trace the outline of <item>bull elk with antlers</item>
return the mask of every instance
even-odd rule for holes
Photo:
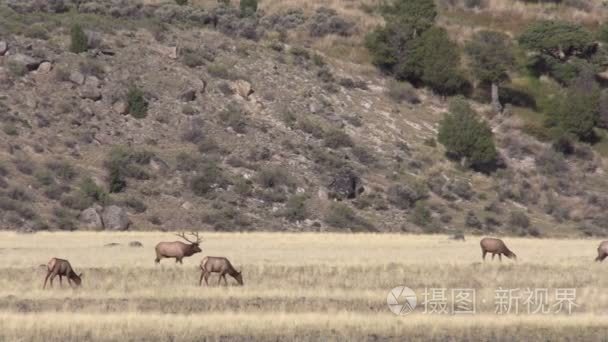
[[[189,243],[189,244],[180,241],[168,242],[160,242],[155,246],[156,256],[155,262],[159,263],[162,258],[175,258],[176,262],[182,263],[182,259],[193,255],[202,251],[198,244],[201,242],[198,232],[194,233],[194,232],[190,234],[197,240],[195,241],[188,239],[184,233],[175,234],[180,237]]]

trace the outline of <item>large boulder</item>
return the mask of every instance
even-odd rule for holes
[[[8,43],[5,41],[0,41],[0,56],[4,56],[8,50]]]
[[[40,65],[43,61],[43,60],[38,58],[34,58],[34,57],[22,54],[16,54],[9,57],[10,62],[22,66],[28,70],[28,71],[32,71],[37,70]]]
[[[89,99],[94,101],[98,101],[102,99],[102,95],[101,91],[97,88],[89,86],[86,86],[80,90],[79,94],[81,98],[85,99]]]
[[[348,199],[352,199],[356,198],[359,194],[363,192],[364,190],[361,179],[355,172],[355,171],[349,168],[342,168],[333,178],[333,179],[328,186],[328,197],[331,199],[341,200]]]
[[[114,230],[123,231],[128,229],[131,223],[128,217],[127,212],[124,208],[119,207],[115,205],[112,205],[105,208],[102,215],[104,226],[106,230]]]
[[[102,219],[96,209],[91,207],[82,211],[79,217],[80,222],[84,227],[88,229],[99,230],[103,230],[104,227]]]
[[[250,95],[254,93],[254,91],[250,83],[244,80],[236,80],[233,85],[233,89],[237,94],[243,98],[243,99],[248,100]]]

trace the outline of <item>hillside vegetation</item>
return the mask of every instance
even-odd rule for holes
[[[607,10],[599,1],[515,1],[499,0],[429,1],[309,1],[302,3],[285,0],[235,1],[27,1],[0,0],[0,228],[15,230],[155,230],[404,232],[497,234],[543,236],[606,236],[608,197],[603,158],[608,151],[608,94],[606,84],[608,27],[600,22]]]

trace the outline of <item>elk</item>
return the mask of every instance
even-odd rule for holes
[[[509,250],[505,244],[501,239],[491,238],[484,238],[480,241],[480,245],[482,250],[482,258],[485,262],[486,253],[492,253],[492,259],[493,261],[495,256],[497,253],[501,262],[503,253],[506,257],[510,258],[517,260],[517,256],[510,250]]]
[[[221,280],[223,277],[226,287],[228,284],[226,278],[226,274],[232,276],[242,287],[243,283],[242,274],[234,268],[228,259],[224,257],[217,257],[205,256],[201,261],[200,265],[201,271],[201,275],[199,281],[199,286],[202,286],[202,280],[205,280],[206,285],[208,285],[208,278],[211,273],[219,273],[218,284],[219,286],[221,284]]]
[[[68,284],[74,288],[81,285],[81,279],[84,273],[76,274],[68,260],[61,259],[57,258],[51,258],[47,265],[47,274],[44,282],[43,289],[45,289],[47,282],[50,276],[50,282],[51,288],[53,285],[53,281],[56,276],[59,276],[60,282],[60,286],[62,286],[62,277],[65,276],[68,278]]]
[[[155,247],[156,255],[155,263],[159,263],[162,258],[175,258],[177,263],[183,264],[182,260],[184,257],[188,257],[203,251],[199,246],[201,239],[197,231],[197,233],[192,232],[191,235],[197,240],[195,241],[188,239],[184,233],[175,234],[180,237],[189,243],[189,244],[180,241],[168,242],[162,242],[158,243]]]
[[[597,249],[598,253],[598,255],[595,260],[597,262],[602,262],[607,256],[608,258],[608,241],[604,241],[602,242],[601,242]]]

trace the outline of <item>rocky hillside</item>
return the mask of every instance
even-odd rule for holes
[[[180,6],[173,2],[103,1],[0,1],[0,228],[26,231],[88,229],[270,231],[321,231],[464,232],[544,236],[599,235],[606,233],[608,198],[603,191],[608,188],[601,155],[587,144],[576,143],[571,154],[564,157],[549,144],[523,132],[527,122],[513,111],[491,116],[491,106],[470,100],[477,112],[491,124],[502,161],[500,169],[488,174],[471,171],[446,158],[444,147],[435,142],[439,124],[449,101],[424,89],[393,81],[369,64],[360,39],[364,31],[380,20],[373,12],[307,7],[303,10],[286,6],[270,12],[262,0],[257,15],[243,17],[237,7],[205,3]],[[75,27],[83,28],[85,52],[74,52]]]

